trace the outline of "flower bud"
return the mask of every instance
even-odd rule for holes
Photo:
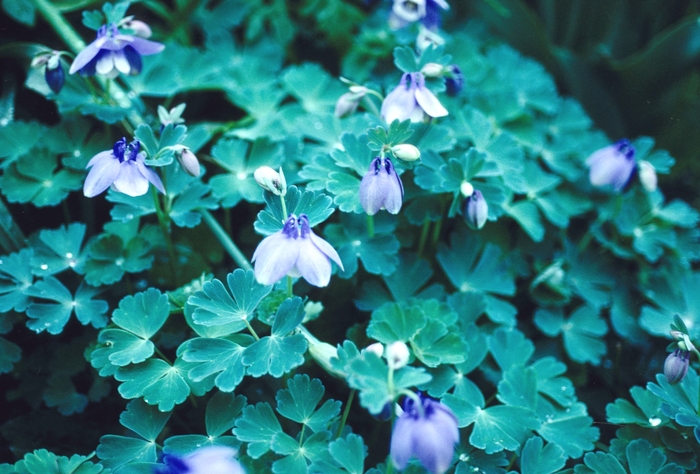
[[[652,192],[656,191],[658,182],[657,174],[653,165],[647,161],[640,161],[638,164],[638,173],[639,179],[644,189],[648,192]]]
[[[444,67],[437,63],[426,63],[420,71],[424,76],[429,77],[441,77],[444,71]]]
[[[460,187],[460,191],[462,195],[466,198],[467,198],[471,197],[474,192],[474,188],[472,184],[467,181],[465,181],[461,183]]]
[[[400,144],[392,147],[391,150],[395,157],[407,162],[411,162],[416,160],[420,158],[421,154],[418,148],[412,145],[408,144]]]
[[[134,35],[143,38],[148,38],[153,34],[150,28],[145,22],[138,20],[134,20],[132,19],[124,22],[123,27],[129,29],[133,31]]]
[[[390,369],[397,370],[405,366],[408,362],[410,355],[409,349],[405,343],[401,341],[397,341],[388,345],[385,352],[386,354],[387,363]]]
[[[59,56],[53,56],[47,63],[45,70],[45,81],[52,91],[56,94],[60,92],[65,82],[65,73],[58,57]]]
[[[271,192],[276,195],[283,196],[286,194],[286,181],[282,169],[278,172],[268,166],[260,166],[254,173],[254,178],[258,184],[264,189]]]
[[[184,171],[191,175],[195,177],[199,177],[201,170],[200,164],[195,154],[191,152],[189,148],[184,148],[181,153],[177,153],[176,156],[178,160]]]
[[[373,353],[379,357],[382,357],[384,352],[384,347],[381,343],[377,342],[370,345],[365,348],[366,351]]]
[[[690,354],[688,351],[684,351],[677,349],[668,356],[664,364],[664,374],[667,380],[671,384],[675,384],[681,382],[687,373],[689,366],[689,360]]]
[[[467,199],[464,212],[465,220],[469,227],[476,230],[483,228],[488,218],[488,205],[481,192],[476,189],[471,196]]]

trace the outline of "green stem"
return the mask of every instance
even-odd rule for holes
[[[291,298],[294,296],[293,293],[293,285],[292,276],[291,278],[288,274],[286,278],[287,288],[287,298]]]
[[[435,248],[439,239],[442,225],[442,218],[439,218],[436,222],[434,229],[433,227],[433,232],[431,240],[431,249]]]
[[[280,195],[280,197],[279,195],[281,203],[283,218],[283,222],[285,222],[287,218],[288,217],[286,204],[284,196]]]
[[[33,4],[40,13],[69,47],[73,53],[78,54],[86,47],[85,43],[68,22],[63,17],[59,11],[51,4],[46,0],[32,0]]]
[[[578,253],[581,253],[586,249],[590,242],[593,237],[592,233],[588,230],[579,243],[577,247]]]
[[[176,266],[176,254],[171,240],[169,216],[163,212],[157,190],[154,186],[151,186],[151,190],[159,223],[165,239],[167,250],[169,255],[172,278],[176,280],[177,271]]]
[[[423,224],[419,241],[418,252],[419,257],[423,256],[428,235],[431,221],[426,217]]]
[[[374,223],[374,217],[371,215],[367,215],[367,230],[369,238],[373,238],[375,234]]]
[[[243,319],[243,320],[251,334],[257,342],[260,339],[256,332],[247,319]]]
[[[236,263],[244,270],[252,270],[253,268],[245,256],[231,239],[217,220],[213,217],[209,211],[205,210],[199,210],[205,222],[222,245]]]
[[[299,446],[302,446],[303,444],[304,435],[305,431],[306,425],[302,425],[302,427],[299,439]]]
[[[356,391],[355,389],[351,389],[346,404],[341,420],[341,422],[338,431],[337,437],[340,438],[348,417],[349,415],[350,408],[352,404]]]

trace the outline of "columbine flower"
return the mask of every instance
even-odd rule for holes
[[[392,214],[397,214],[402,206],[402,201],[404,192],[402,183],[390,159],[386,157],[374,157],[366,174],[364,175],[360,184],[359,197],[362,207],[368,215],[375,215],[380,209],[385,209]]]
[[[585,162],[589,167],[589,177],[590,181],[593,186],[611,186],[617,192],[622,191],[631,179],[636,168],[635,149],[627,139],[623,139],[610,146],[601,149],[593,153]]]
[[[395,29],[404,27],[419,20],[426,28],[432,29],[437,29],[440,25],[440,10],[448,10],[449,6],[445,0],[394,0],[391,16],[389,20],[390,26]]]
[[[155,467],[154,474],[245,474],[245,472],[237,460],[233,459],[236,453],[234,449],[222,446],[213,446],[201,448],[186,456],[182,457],[171,455],[165,455],[163,459],[164,465]]]
[[[476,230],[483,228],[488,218],[488,205],[481,192],[475,189],[472,194],[467,198],[464,213],[465,220],[469,227]]]
[[[115,24],[101,26],[97,33],[97,38],[78,54],[70,68],[70,74],[80,71],[81,75],[92,75],[96,73],[110,77],[116,77],[120,71],[125,74],[138,74],[142,67],[141,56],[155,54],[161,52],[165,46],[159,43],[147,40],[140,37],[121,33]]]
[[[442,474],[450,467],[454,454],[454,446],[459,440],[459,435],[456,417],[449,408],[437,401],[430,399],[419,394],[420,403],[409,397],[404,400],[402,413],[394,425],[391,441],[391,457],[394,464],[399,470],[403,470],[407,465],[410,458],[416,457],[425,468],[432,474]]]
[[[297,218],[294,214],[290,214],[284,225],[283,229],[263,239],[256,249],[252,259],[255,264],[254,271],[257,281],[264,285],[272,285],[287,275],[294,277],[302,277],[313,286],[324,287],[329,283],[332,269],[331,260],[337,263],[343,271],[343,266],[339,256],[335,250],[328,242],[314,234],[310,227],[308,218],[304,213]]]
[[[91,168],[85,180],[83,189],[85,197],[93,197],[103,192],[111,185],[118,191],[131,196],[139,196],[145,194],[148,190],[149,181],[161,192],[165,194],[165,190],[159,176],[151,169],[144,164],[145,154],[140,151],[140,142],[136,139],[128,145],[124,137],[122,139],[116,142],[112,150],[104,151],[94,156],[88,163],[86,168]]]
[[[681,382],[686,375],[689,367],[690,352],[677,349],[668,356],[664,364],[664,374],[667,380],[671,384],[675,384]]]
[[[382,118],[388,123],[390,123],[397,119],[401,121],[409,119],[413,122],[418,122],[423,121],[426,115],[433,117],[440,117],[445,116],[449,113],[442,105],[437,98],[425,85],[424,75],[419,72],[413,73],[405,73],[402,77],[399,85],[387,95],[382,104],[381,113]]]

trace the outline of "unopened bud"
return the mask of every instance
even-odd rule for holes
[[[278,172],[268,166],[262,166],[254,171],[254,178],[258,184],[264,189],[278,196],[284,196],[287,190],[286,183],[282,169]]]
[[[420,158],[421,154],[418,148],[413,145],[407,144],[400,144],[392,147],[391,150],[395,157],[407,162],[411,162],[416,160]]]
[[[195,177],[199,177],[201,171],[201,167],[199,162],[195,154],[191,152],[189,148],[184,148],[181,153],[177,153],[176,156],[178,160],[184,171],[191,175]]]
[[[640,161],[638,164],[638,173],[639,179],[644,189],[648,192],[652,192],[656,191],[658,182],[656,171],[653,165],[647,161]]]
[[[151,28],[144,22],[139,20],[129,20],[123,24],[124,28],[132,30],[135,36],[145,38],[149,38],[152,34]]]
[[[460,186],[460,191],[463,196],[467,198],[471,197],[474,192],[474,188],[472,184],[471,183],[467,181],[463,181]]]
[[[354,113],[358,106],[360,101],[369,91],[366,87],[358,85],[353,85],[349,87],[349,92],[346,93],[340,96],[335,106],[334,115],[339,118],[344,118]]]
[[[370,345],[365,348],[366,351],[373,353],[379,357],[382,357],[384,352],[384,347],[381,343],[377,342]]]
[[[426,63],[420,71],[425,77],[441,77],[444,71],[444,67],[437,63]]]
[[[675,384],[681,382],[687,373],[689,366],[689,360],[690,356],[689,352],[677,349],[668,356],[664,364],[664,374],[669,384]]]
[[[486,223],[488,216],[488,205],[481,192],[476,189],[473,194],[467,199],[464,212],[465,220],[469,227],[477,230],[482,228]]]
[[[386,357],[389,368],[397,370],[405,366],[408,362],[410,355],[409,349],[405,343],[401,341],[397,341],[390,344],[386,347]]]

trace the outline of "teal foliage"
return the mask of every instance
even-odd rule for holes
[[[2,0],[5,16],[32,30],[40,45],[7,39],[0,52],[9,69],[0,92],[0,350],[0,394],[8,407],[0,413],[0,463],[0,473],[153,473],[166,455],[186,456],[204,447],[228,447],[248,473],[378,474],[393,472],[390,436],[403,399],[422,391],[454,414],[460,437],[445,473],[675,473],[697,471],[700,457],[700,379],[691,342],[700,340],[700,216],[696,189],[686,195],[696,167],[684,159],[692,148],[670,126],[652,126],[662,113],[678,112],[679,131],[696,122],[693,66],[699,57],[696,6],[678,24],[665,17],[672,7],[644,6],[634,15],[620,2],[567,9],[550,2],[511,0],[453,2],[435,31],[386,17],[399,3],[305,0],[108,3]],[[53,92],[45,81],[46,60],[57,50],[64,69],[100,26],[114,23],[125,34],[137,33],[144,17],[164,51],[141,58],[141,70],[111,78],[67,74],[62,91]],[[120,180],[159,176],[166,193],[149,184],[146,194],[130,196],[113,186],[103,195],[87,199],[81,192],[91,157],[105,158],[121,138],[139,141],[144,163],[118,163]],[[629,183],[619,191],[590,184],[588,156],[622,137],[622,131],[646,130],[653,136],[630,136],[637,164]],[[381,104],[404,73],[424,72],[426,90],[407,92],[417,115],[432,95],[448,112],[447,116],[384,123]],[[390,157],[403,186],[399,213],[365,214],[360,183],[382,182],[370,165],[376,156]],[[279,265],[294,264],[279,282],[258,283],[253,256],[264,238],[281,248]],[[662,373],[666,351],[690,350],[690,366],[684,380],[672,385]],[[312,234],[280,236],[289,214],[307,215]],[[652,13],[660,12],[646,44],[629,27]],[[470,216],[478,190],[485,201],[485,224],[478,230]],[[332,272],[328,286],[316,289],[301,274]],[[402,160],[396,145],[415,147],[419,158]],[[425,474],[420,458],[412,458],[403,473]],[[33,102],[12,78],[25,77]],[[452,88],[457,66],[463,75],[463,89]],[[595,28],[582,28],[584,18],[602,18]],[[518,38],[519,53],[502,39]],[[266,165],[270,178],[255,172]]]

